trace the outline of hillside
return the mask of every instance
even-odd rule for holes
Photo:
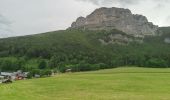
[[[114,39],[109,37],[110,35],[121,34],[130,38],[133,38],[120,31],[116,30],[108,31],[91,31],[85,30],[71,29],[60,31],[51,32],[40,34],[27,36],[8,38],[4,39],[0,39],[0,53],[1,61],[0,59],[1,68],[2,70],[4,60],[5,59],[11,60],[11,57],[16,60],[16,63],[18,63],[17,60],[25,63],[20,64],[21,67],[25,67],[30,60],[35,59],[35,64],[28,66],[30,67],[37,68],[38,63],[39,63],[38,59],[45,59],[47,63],[49,68],[58,68],[59,65],[62,70],[70,67],[76,71],[83,70],[90,70],[94,66],[94,70],[102,68],[109,68],[121,66],[126,65],[133,65],[147,67],[170,67],[170,44],[165,42],[165,38],[170,37],[169,28],[160,28],[160,30],[164,32],[161,36],[154,36],[146,37],[142,40],[143,42],[128,41],[128,42],[121,38]],[[11,66],[11,70],[16,70],[12,64]],[[77,66],[85,66],[79,69],[77,69]],[[102,38],[107,44],[100,41]],[[50,61],[54,61],[51,63],[54,65],[50,65]],[[115,42],[109,42],[111,41],[117,41]]]
[[[119,68],[92,72],[63,74],[58,75],[53,77],[47,78],[34,79],[21,81],[17,81],[12,84],[0,84],[0,90],[1,100],[37,100],[81,100],[135,100],[163,100],[161,99],[169,100],[170,98],[170,94],[169,96],[170,90],[170,84],[169,86],[170,80],[169,81],[170,73],[170,69],[165,69],[143,68],[137,68],[133,67],[131,68]]]

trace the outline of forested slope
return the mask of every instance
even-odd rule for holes
[[[125,34],[122,32],[117,30],[107,31],[93,31],[73,29],[58,31],[51,32],[40,34],[25,36],[0,39],[0,64],[1,70],[17,70],[21,68],[24,70],[30,70],[38,68],[40,63],[45,62],[46,68],[57,68],[63,71],[67,68],[71,68],[75,71],[79,71],[94,70],[104,68],[109,68],[127,65],[141,66],[146,67],[170,67],[170,43],[165,43],[165,39],[170,37],[170,27],[165,27],[160,29],[162,32],[161,36],[144,37],[143,43],[134,42],[130,42],[127,44],[104,44],[99,40],[104,38],[107,42],[110,38],[106,37],[111,34]],[[33,62],[36,64],[29,64],[29,69],[27,65],[31,62]],[[5,63],[11,63],[11,65]],[[21,67],[14,67],[19,66]]]

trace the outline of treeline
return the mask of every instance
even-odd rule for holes
[[[85,71],[89,71],[103,69],[115,68],[121,66],[135,66],[144,67],[163,68],[168,68],[170,65],[170,55],[159,55],[161,56],[155,55],[151,55],[147,54],[143,55],[136,54],[130,54],[129,52],[129,54],[105,55],[91,55],[87,56],[79,55],[66,56],[62,55],[63,56],[55,55],[53,56],[49,59],[45,59],[41,57],[40,58],[36,58],[34,62],[29,62],[33,59],[25,57],[14,58],[4,59],[1,58],[0,61],[0,70],[9,72],[20,70],[31,72],[32,75],[38,74],[43,75],[43,73],[48,73],[50,69],[56,72],[58,71],[61,72],[65,72],[69,69],[73,72]]]

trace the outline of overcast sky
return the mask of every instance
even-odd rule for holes
[[[65,29],[69,27],[73,21],[75,21],[77,17],[81,16],[85,16],[89,14],[94,10],[97,8],[102,7],[119,7],[128,8],[135,14],[141,14],[147,17],[149,21],[150,21],[157,25],[162,26],[170,26],[170,0],[0,0],[0,37],[14,36],[19,35],[23,35],[40,33],[44,32],[57,30],[61,30]]]

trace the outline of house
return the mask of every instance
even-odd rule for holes
[[[5,76],[10,76],[14,73],[6,72],[1,72],[1,74],[0,75]]]
[[[1,72],[0,75],[5,77],[3,78],[5,79],[9,79],[10,77],[11,80],[15,80],[15,75],[13,73],[9,72]]]
[[[16,72],[1,72],[0,75],[6,77],[4,78],[9,77],[10,77],[10,78],[12,81],[17,80],[22,80],[26,78],[27,78],[27,77],[29,73],[30,72],[23,72],[20,70]]]
[[[0,78],[0,83],[12,83],[12,82],[14,79],[15,78],[12,73],[5,72],[1,72],[0,75],[1,73]]]
[[[18,72],[13,72],[14,76],[15,76],[15,80],[21,80],[26,79],[29,73],[30,72],[23,72],[20,70],[16,71]]]
[[[15,76],[15,80],[20,80],[24,79],[24,76],[21,70],[20,70],[16,72],[13,72],[14,76]]]

